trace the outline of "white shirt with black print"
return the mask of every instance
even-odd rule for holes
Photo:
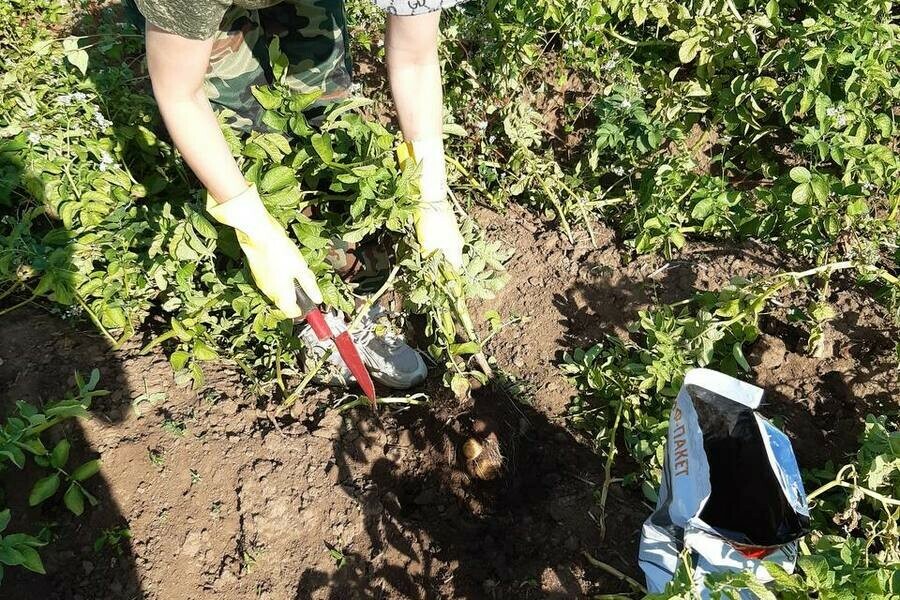
[[[389,14],[401,16],[409,16],[423,14],[453,7],[468,0],[374,0],[374,3]]]

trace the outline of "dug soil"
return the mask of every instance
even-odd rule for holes
[[[39,404],[62,396],[72,384],[74,371],[101,370],[100,386],[112,393],[96,400],[92,418],[67,426],[80,458],[101,457],[104,467],[87,487],[101,502],[76,520],[56,501],[28,510],[26,496],[36,474],[1,473],[15,517],[9,531],[48,525],[55,538],[43,551],[46,577],[9,569],[0,596],[14,600],[239,599],[575,598],[630,590],[627,583],[595,566],[585,553],[641,581],[636,559],[640,525],[652,509],[637,490],[614,483],[606,509],[606,539],[600,539],[596,493],[602,481],[602,460],[590,440],[569,429],[563,415],[573,391],[558,370],[562,351],[594,344],[608,334],[628,335],[625,325],[645,306],[687,298],[697,290],[718,290],[734,276],[751,276],[800,267],[766,247],[694,244],[672,260],[634,257],[615,243],[612,232],[595,225],[596,247],[583,234],[574,244],[521,209],[499,215],[485,210],[477,215],[488,236],[517,249],[508,267],[511,281],[497,298],[474,307],[477,315],[494,308],[509,322],[487,348],[505,370],[517,376],[525,402],[515,403],[484,388],[462,403],[446,395],[435,376],[424,389],[432,399],[424,406],[339,413],[330,408],[335,395],[323,390],[302,399],[290,414],[278,417],[263,396],[244,385],[234,365],[206,363],[207,384],[200,391],[178,387],[162,353],[139,354],[142,339],[113,351],[85,325],[73,325],[36,308],[20,310],[0,318],[0,410],[20,399]],[[763,337],[750,349],[751,380],[769,391],[764,413],[776,419],[793,440],[802,466],[844,461],[867,413],[896,409],[899,390],[891,322],[878,303],[837,284],[830,298],[839,316],[828,326],[825,357],[812,359],[805,350],[807,333],[787,320],[788,294],[762,320]],[[503,478],[489,483],[472,481],[462,466],[457,450],[476,418],[497,421],[516,442]],[[107,543],[94,547],[105,531]]]

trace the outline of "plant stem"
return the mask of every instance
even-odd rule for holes
[[[280,408],[285,409],[291,406],[305,389],[316,374],[322,369],[334,350],[334,346],[328,348],[320,358],[304,376],[300,383],[293,393],[283,401]]]
[[[33,293],[33,295],[20,302],[0,311],[0,316],[4,315],[13,311],[33,301],[37,295]]]
[[[275,359],[275,363],[276,381],[278,386],[280,390],[284,393],[286,388],[284,384],[281,367],[281,359],[282,353],[280,339],[277,343],[277,351]]]
[[[900,506],[900,500],[888,497],[857,484],[849,483],[837,477],[836,479],[818,488],[806,497],[808,502],[820,495],[836,487],[841,487],[858,491],[866,495],[887,505]]]
[[[486,187],[478,180],[471,175],[469,171],[462,166],[457,160],[450,156],[447,156],[446,159],[461,175],[467,179],[469,184],[487,197],[492,207],[496,207],[496,202],[494,197]]]
[[[427,403],[427,397],[423,394],[416,394],[409,397],[385,397],[376,399],[376,403],[389,405],[394,404],[421,405]],[[338,412],[343,412],[359,406],[366,406],[371,404],[370,399],[363,397],[359,397],[347,403],[341,405],[337,407]]]
[[[774,276],[775,278],[788,277],[795,279],[801,279],[826,271],[832,271],[841,270],[854,267],[854,263],[851,261],[839,261],[841,262],[830,263],[803,271],[797,272],[786,272]]]
[[[586,228],[587,228],[592,245],[595,249],[597,247],[595,235],[589,219],[587,211],[584,205],[585,204],[564,181],[560,180],[560,184],[572,197],[575,201],[581,213],[582,219]]]
[[[474,329],[472,320],[458,285],[447,286],[441,286],[444,292],[451,300],[450,305],[456,319],[462,328],[460,335],[464,342],[478,342],[478,336]],[[493,370],[481,349],[473,357],[486,377],[490,378],[494,376]],[[444,261],[439,266],[441,278],[446,282],[456,282],[457,277],[451,266]]]
[[[558,200],[552,192],[544,179],[540,177],[540,184],[552,205],[560,218],[560,222],[571,244],[574,244],[574,238],[568,221]]]
[[[156,337],[139,350],[139,354],[145,354],[151,349],[167,340],[177,336],[177,334],[174,330],[170,330]]]
[[[1,300],[9,295],[15,291],[22,285],[21,282],[15,282],[13,285],[2,293],[0,293],[0,300]]]
[[[348,326],[348,330],[351,334],[357,329],[362,318],[379,299],[392,288],[400,267],[398,265],[393,267],[387,278],[379,290],[377,290],[374,294],[367,297],[357,310],[353,318]]]
[[[30,431],[32,435],[40,435],[44,431],[58,424],[62,420],[57,417],[40,424],[32,427]]]
[[[87,305],[80,295],[75,291],[74,296],[76,300],[92,321],[106,338],[113,344],[113,349],[117,348],[119,343],[102,324],[97,316]]]
[[[604,480],[601,489],[601,495],[599,500],[600,516],[600,540],[604,540],[606,533],[606,505],[610,486],[612,482],[611,475],[611,471],[616,454],[616,436],[624,406],[624,402],[620,401],[616,413],[613,425],[609,434],[609,442],[607,452],[607,458],[604,467]]]
[[[582,553],[591,565],[596,567],[615,577],[629,585],[633,589],[638,592],[646,595],[649,591],[642,585],[634,579],[608,564],[598,560],[586,551],[582,551]]]
[[[652,39],[640,41],[636,41],[622,35],[617,32],[611,27],[608,27],[604,30],[614,38],[630,46],[636,47],[649,46],[660,46],[671,45],[672,42],[665,40],[660,40]]]

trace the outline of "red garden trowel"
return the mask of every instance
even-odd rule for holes
[[[303,317],[320,340],[324,341],[329,339],[333,340],[337,350],[364,393],[374,405],[376,397],[373,382],[348,331],[344,331],[335,337],[319,308],[298,286],[296,290],[297,302],[303,313]]]

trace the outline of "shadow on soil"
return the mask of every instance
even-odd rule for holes
[[[62,489],[52,498],[34,508],[28,507],[28,495],[35,481],[48,473],[30,460],[23,472],[12,466],[0,474],[0,489],[6,492],[5,505],[12,509],[13,519],[6,533],[19,532],[34,534],[46,526],[50,535],[50,543],[39,550],[48,574],[39,575],[17,568],[7,568],[0,596],[17,600],[118,598],[141,598],[141,590],[128,540],[95,551],[94,544],[106,531],[127,529],[128,525],[109,489],[102,471],[85,482],[85,488],[100,501],[96,507],[87,506],[82,517],[75,517],[62,504]],[[99,389],[117,388],[116,394],[93,399],[92,418],[108,427],[115,427],[126,414],[131,395],[120,366],[104,341],[86,330],[90,324],[80,326],[82,331],[74,331],[71,323],[33,308],[21,308],[0,318],[0,413],[8,414],[20,400],[38,407],[64,397],[74,386],[75,371],[87,376],[95,367],[100,371]],[[79,422],[73,419],[50,430],[43,436],[45,445],[50,447],[65,436],[72,444],[69,466],[99,457],[89,443]]]
[[[446,399],[444,406],[383,416],[377,421],[361,412],[345,422],[343,434],[334,444],[334,458],[342,490],[361,505],[371,555],[361,555],[345,548],[346,564],[335,574],[306,569],[298,581],[296,598],[367,599],[403,597],[412,599],[575,598],[587,591],[627,591],[627,586],[589,566],[582,555],[583,549],[633,576],[639,529],[646,509],[614,486],[607,507],[609,528],[605,543],[599,541],[595,495],[602,480],[602,459],[584,443],[541,413],[485,388],[475,391],[470,405],[460,407],[454,399]],[[473,421],[486,425],[481,437],[493,430],[503,442],[508,465],[502,477],[491,482],[471,478],[459,450],[474,429]],[[385,455],[372,459],[372,447],[387,438]],[[360,427],[357,418],[368,422],[369,427]]]

